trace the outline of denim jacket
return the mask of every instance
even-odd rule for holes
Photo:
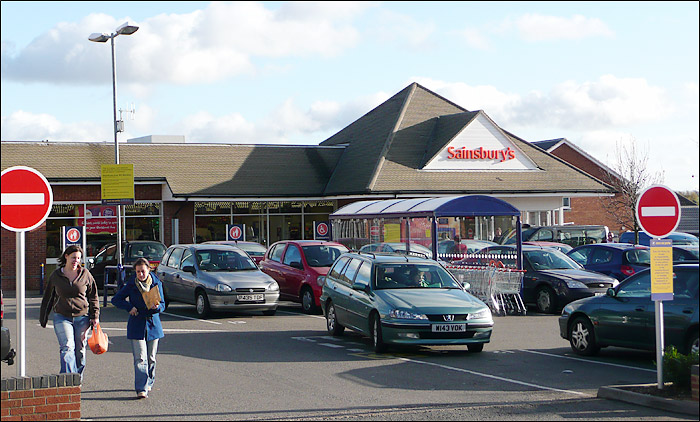
[[[161,299],[159,306],[155,309],[147,309],[141,293],[135,283],[136,274],[131,275],[126,283],[112,298],[111,303],[117,307],[128,312],[135,307],[138,311],[138,316],[129,315],[127,327],[127,339],[152,341],[164,337],[159,314],[165,310],[164,295],[161,282],[151,271],[152,283],[151,288],[158,288]]]

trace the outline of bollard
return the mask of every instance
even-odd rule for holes
[[[43,263],[42,263],[40,265],[41,270],[40,273],[40,287],[39,291],[40,295],[43,295],[44,291],[45,268],[45,264]]]

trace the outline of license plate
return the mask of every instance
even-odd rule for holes
[[[432,324],[432,332],[466,332],[466,324],[462,323],[463,324]]]
[[[264,294],[253,294],[249,295],[238,295],[237,298],[239,302],[250,302],[263,301],[264,299]]]

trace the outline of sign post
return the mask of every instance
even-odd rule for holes
[[[1,207],[0,212],[2,228],[16,232],[16,279],[17,313],[17,376],[22,377],[26,375],[26,327],[25,312],[26,307],[25,298],[25,232],[30,231],[40,226],[46,219],[50,213],[53,202],[53,194],[50,184],[43,175],[33,168],[22,166],[14,166],[1,172]]]
[[[670,189],[661,185],[653,185],[642,192],[636,204],[636,215],[640,227],[652,237],[650,242],[651,250],[651,298],[655,303],[656,352],[657,372],[657,389],[663,389],[663,365],[664,333],[663,300],[673,300],[673,274],[672,241],[662,239],[675,230],[680,222],[681,207],[677,195]]]

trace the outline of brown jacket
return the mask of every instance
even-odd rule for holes
[[[45,327],[48,321],[48,316],[52,310],[68,318],[89,315],[90,319],[98,319],[100,309],[97,285],[93,277],[89,271],[82,266],[80,273],[73,283],[65,276],[60,268],[56,269],[49,278],[41,304],[39,321],[42,327]]]

